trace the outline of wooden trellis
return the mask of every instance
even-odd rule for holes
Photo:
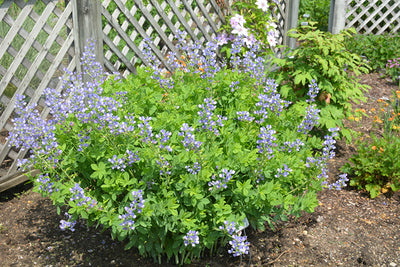
[[[21,178],[11,179],[17,169],[17,158],[21,159],[26,155],[26,151],[10,148],[6,137],[13,127],[11,120],[13,116],[14,106],[17,94],[22,94],[28,97],[30,104],[36,103],[45,112],[42,96],[43,90],[48,87],[56,88],[60,86],[60,82],[58,78],[65,68],[74,71],[75,61],[73,45],[73,37],[70,30],[72,23],[70,17],[72,13],[72,5],[60,6],[58,0],[17,0],[9,1],[5,0],[0,7],[0,25],[2,33],[0,37],[0,101],[1,105],[0,126],[1,132],[0,155],[1,169],[0,192],[22,181]]]
[[[330,30],[334,33],[338,33],[341,29],[354,27],[359,34],[378,34],[389,33],[394,34],[398,32],[400,28],[400,1],[396,0],[333,0],[331,3],[330,26]],[[341,15],[345,13],[345,16]]]
[[[123,77],[131,73],[135,73],[135,66],[142,62],[146,63],[142,50],[145,40],[151,38],[152,40],[152,51],[163,64],[168,67],[165,60],[165,56],[168,51],[178,52],[173,41],[178,29],[187,32],[191,39],[195,41],[199,40],[202,43],[213,40],[216,36],[217,32],[225,21],[225,15],[226,9],[222,10],[215,0],[203,1],[195,1],[191,0],[181,1],[166,0],[161,2],[156,0],[149,0],[146,6],[143,1],[137,0],[132,1],[120,0],[106,0],[102,2],[102,14],[106,21],[103,31],[103,38],[105,46],[104,63],[107,68],[113,71],[120,71],[123,67]]]
[[[172,51],[178,53],[174,37],[178,29],[187,32],[192,41],[208,42],[214,39],[219,29],[226,21],[225,16],[231,12],[231,0],[101,0],[4,0],[0,6],[0,192],[28,179],[17,171],[17,160],[27,156],[26,152],[10,146],[6,138],[13,127],[14,106],[17,94],[24,94],[31,104],[36,104],[44,118],[49,114],[44,102],[43,91],[48,87],[60,90],[61,86],[59,78],[67,67],[68,71],[80,71],[80,58],[87,39],[92,38],[97,40],[95,50],[96,58],[109,72],[119,72],[125,77],[131,73],[135,73],[137,66],[145,63],[143,52],[143,45],[146,38],[152,38],[151,50],[168,69],[165,59],[167,52]],[[278,28],[280,35],[278,43],[291,45],[285,34],[288,29],[296,26],[299,0],[282,0],[277,12]]]

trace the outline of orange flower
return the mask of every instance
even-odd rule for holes
[[[380,148],[380,151],[378,152],[384,152],[384,150],[381,146]]]
[[[382,123],[383,122],[378,116],[374,116],[374,118],[373,122]]]
[[[376,146],[372,146],[372,150],[376,150],[377,147]]]
[[[180,60],[177,61],[181,63],[180,64],[184,67],[186,67],[186,63],[184,61]]]
[[[375,112],[376,110],[377,109],[373,108],[372,107],[371,112]]]

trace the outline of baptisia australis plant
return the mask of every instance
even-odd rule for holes
[[[335,128],[322,140],[310,135],[310,130],[318,126],[318,110],[313,102],[318,90],[317,84],[310,85],[309,102],[290,103],[281,97],[273,80],[267,78],[263,60],[257,53],[261,46],[256,43],[242,56],[236,56],[246,44],[242,37],[234,41],[232,69],[228,69],[226,63],[217,61],[217,44],[209,43],[202,49],[186,41],[185,34],[178,35],[181,54],[167,56],[173,67],[171,73],[164,75],[156,61],[149,62],[149,68],[138,68],[138,75],[123,80],[106,74],[94,60],[93,43],[89,43],[83,58],[83,74],[65,73],[61,90],[47,89],[45,96],[50,114],[49,119],[42,119],[36,107],[26,102],[22,95],[17,99],[14,132],[9,135],[10,144],[17,148],[29,150],[31,157],[20,162],[20,167],[31,166],[43,172],[36,181],[36,189],[53,200],[55,205],[68,207],[68,219],[61,222],[61,228],[73,230],[76,220],[84,218],[88,224],[111,229],[112,237],[121,240],[128,239],[127,248],[136,247],[142,255],[152,256],[160,261],[162,256],[174,257],[177,263],[184,264],[208,249],[213,253],[218,245],[230,244],[229,254],[241,257],[249,253],[250,244],[239,230],[247,219],[252,227],[263,230],[266,221],[272,226],[273,221],[287,219],[288,215],[300,216],[301,211],[312,212],[317,205],[316,192],[323,189],[327,171],[327,161],[333,156]],[[145,50],[147,57],[152,60],[150,52]],[[86,82],[82,77],[92,77]]]

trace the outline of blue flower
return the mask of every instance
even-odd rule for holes
[[[66,212],[65,215],[65,216],[69,217],[68,218],[67,222],[66,220],[61,220],[60,223],[60,228],[63,232],[64,231],[68,229],[73,232],[75,231],[74,226],[75,228],[76,220],[72,221],[71,220],[72,216]]]
[[[198,231],[194,231],[190,230],[183,238],[184,240],[184,244],[185,246],[192,245],[190,246],[195,247],[198,243],[199,245],[199,240]]]
[[[231,249],[227,251],[229,252],[227,253],[233,254],[234,257],[244,255],[249,253],[249,247],[250,243],[247,241],[247,236],[240,236],[235,234],[233,235],[232,236],[232,241],[229,241],[230,246],[231,244]]]
[[[134,191],[131,193],[133,197],[133,199],[129,207],[125,207],[125,212],[123,215],[119,215],[119,219],[124,221],[120,224],[123,228],[125,230],[129,230],[127,229],[133,230],[135,229],[134,220],[137,216],[136,214],[140,214],[141,213],[143,208],[144,208],[144,203],[143,194],[142,196],[143,191],[141,190],[137,190],[139,191]]]

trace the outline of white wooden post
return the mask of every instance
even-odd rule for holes
[[[298,22],[299,4],[300,0],[288,0],[287,7],[287,9],[285,21],[285,27],[284,44],[293,49],[296,47],[296,39],[292,38],[289,38],[287,35],[288,30],[292,29],[297,27]]]
[[[344,29],[345,29],[345,24],[346,16],[347,4],[346,0],[331,0],[329,19],[328,30],[330,32],[333,34],[337,34]]]
[[[104,64],[103,47],[103,36],[101,16],[101,12],[102,8],[100,0],[72,0],[73,8],[73,24],[75,45],[76,59],[78,60],[77,64],[77,71],[81,73],[81,67],[80,60],[84,51],[84,47],[87,45],[87,40],[92,39],[96,41],[95,45],[95,49],[96,61],[103,65]]]

